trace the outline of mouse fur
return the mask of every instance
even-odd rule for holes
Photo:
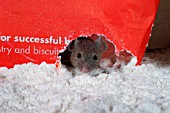
[[[100,67],[100,62],[102,55],[102,53],[106,51],[108,47],[106,41],[105,43],[104,37],[99,37],[94,40],[89,37],[78,37],[78,38],[69,43],[69,44],[64,52],[59,54],[60,57],[61,55],[61,63],[70,67],[73,67],[81,71],[82,72],[89,72]]]

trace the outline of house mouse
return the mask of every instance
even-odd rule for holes
[[[81,71],[82,72],[86,72],[84,73],[91,72],[93,70],[98,68],[100,64],[100,60],[102,56],[102,53],[106,51],[108,47],[107,48],[107,43],[105,41],[103,37],[98,37],[98,38],[94,40],[88,37],[78,37],[78,38],[74,40],[70,43],[69,44],[64,52],[59,54],[59,56],[63,57],[63,62],[71,64],[70,67],[72,66]],[[68,54],[65,57],[65,59],[63,54]]]
[[[65,51],[61,53],[59,53],[59,56],[61,56],[61,63],[66,66],[66,67],[68,70],[72,70],[74,67],[82,72],[90,72],[95,69],[99,68],[103,70],[105,70],[109,67],[111,67],[115,64],[117,65],[114,65],[118,68],[120,68],[121,64],[114,62],[125,62],[125,65],[129,63],[132,57],[132,55],[126,51],[120,51],[118,55],[116,55],[115,51],[115,47],[113,43],[107,40],[106,39],[104,36],[95,34],[91,34],[93,35],[86,37],[82,36],[70,42]]]

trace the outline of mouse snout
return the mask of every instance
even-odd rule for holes
[[[86,72],[85,73],[89,72],[89,69],[87,67],[83,67],[82,70],[82,72]]]

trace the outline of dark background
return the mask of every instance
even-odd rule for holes
[[[162,48],[166,48],[170,47],[170,0],[160,0],[160,4],[158,10],[156,18],[153,29],[152,28],[152,32],[149,44],[148,49],[155,49]]]

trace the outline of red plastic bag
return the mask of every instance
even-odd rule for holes
[[[16,64],[19,64],[31,62],[39,64],[44,61],[48,63],[54,63],[59,60],[58,56],[58,52],[63,49],[67,45],[69,41],[76,38],[81,35],[102,34],[104,35],[115,44],[118,50],[126,49],[126,50],[130,51],[133,55],[137,56],[138,62],[137,64],[140,64],[146,48],[153,23],[158,6],[160,0],[92,0],[49,0],[51,1],[43,0],[4,0],[0,0],[0,62],[0,66],[12,67]]]

